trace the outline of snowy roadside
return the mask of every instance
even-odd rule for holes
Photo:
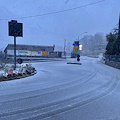
[[[0,81],[4,81],[18,79],[25,77],[29,77],[28,76],[36,74],[36,70],[31,64],[27,64],[17,65],[15,71],[14,69],[14,65],[10,64],[7,64],[3,66],[0,68]]]

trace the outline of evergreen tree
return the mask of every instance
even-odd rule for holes
[[[110,55],[115,55],[117,51],[116,46],[117,36],[118,34],[115,29],[114,33],[111,33],[107,35],[106,36],[108,43],[106,47],[106,51],[105,54]]]
[[[119,24],[117,37],[116,44],[115,48],[116,46],[116,54],[119,55],[120,53],[120,15],[119,18]]]
[[[115,29],[113,33],[111,33],[106,36],[108,43],[106,47],[106,53],[104,54],[110,55],[114,55],[118,56],[120,53],[120,15],[119,17],[119,25],[118,29]]]

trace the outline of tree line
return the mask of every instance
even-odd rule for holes
[[[83,46],[83,48],[81,54],[84,55],[99,55],[99,53],[104,53],[105,51],[105,50],[107,43],[103,33],[97,33],[93,35],[86,35],[80,40],[80,44],[84,45]]]

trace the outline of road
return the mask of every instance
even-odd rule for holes
[[[0,85],[0,120],[120,120],[120,82],[119,84],[120,78],[120,70],[110,67],[101,62],[102,61],[98,58],[81,57],[81,61],[82,65],[66,64],[68,62],[75,62],[75,59],[67,59],[62,61],[58,61],[42,62],[33,63],[33,65],[37,70],[37,74],[33,76],[17,80],[1,82]]]

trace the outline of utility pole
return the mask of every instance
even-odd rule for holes
[[[64,54],[66,60],[66,38],[64,41]]]

